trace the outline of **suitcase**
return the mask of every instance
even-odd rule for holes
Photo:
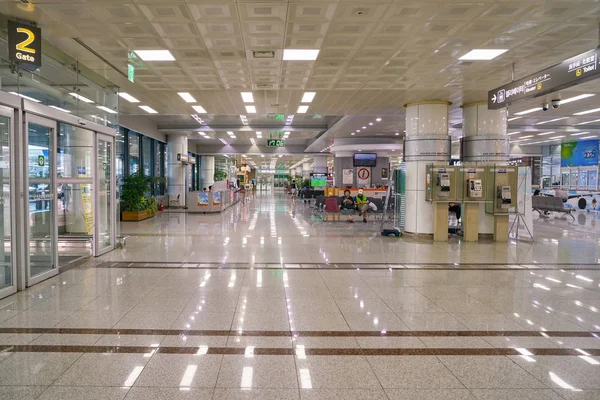
[[[328,197],[326,198],[325,207],[325,211],[328,212],[339,212],[338,201],[336,197]]]

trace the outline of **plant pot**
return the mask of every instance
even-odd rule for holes
[[[153,217],[156,213],[146,210],[142,211],[136,212],[122,212],[122,221],[140,221]]]

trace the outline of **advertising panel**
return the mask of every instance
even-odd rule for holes
[[[208,206],[209,202],[209,199],[208,192],[198,192],[198,200],[197,205],[200,206]]]
[[[561,146],[561,167],[569,167],[592,166],[598,165],[598,159],[599,140],[583,140],[585,141],[562,143]]]

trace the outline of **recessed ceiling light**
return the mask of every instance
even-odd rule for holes
[[[351,135],[355,135],[355,132],[352,132]]]
[[[159,113],[158,112],[150,107],[145,105],[141,106],[138,107],[140,108],[148,113],[155,114]]]
[[[523,117],[512,117],[514,118],[510,118],[508,119],[509,123],[511,121],[517,120]]]
[[[252,92],[241,92],[241,96],[243,100],[244,103],[253,103],[254,101]]]
[[[557,121],[566,119],[569,117],[560,117],[555,119],[544,121],[534,124],[537,125],[541,125],[546,124],[548,123]]]
[[[192,106],[192,108],[198,113],[202,114],[206,114],[207,112],[203,107],[199,105]]]
[[[250,138],[251,143],[254,145],[256,145],[256,140],[254,138]]]
[[[228,143],[222,138],[219,139],[223,144],[228,145]]]
[[[167,50],[134,50],[134,53],[140,57],[144,61],[175,61],[175,59],[171,53]]]
[[[508,51],[508,49],[474,49],[466,54],[459,58],[459,60],[491,60]]]
[[[523,111],[514,114],[517,115],[524,115],[538,111],[542,110],[542,108],[541,107],[538,107],[534,108]]]
[[[256,113],[256,107],[253,105],[247,105],[245,106],[247,113],[252,114]]]
[[[261,137],[262,136],[262,132],[258,131],[256,133],[257,137]]]
[[[556,133],[553,131],[551,131],[549,132],[540,133],[536,136],[544,136]]]
[[[596,138],[599,136],[595,135],[593,135],[589,136],[582,137],[579,139],[587,139]]]
[[[320,50],[308,49],[284,49],[283,54],[283,61],[313,61],[317,59]]]
[[[186,92],[179,92],[178,94],[185,102],[190,103],[195,103],[196,101],[196,100],[190,93]]]
[[[302,114],[306,113],[308,110],[309,106],[303,105],[302,105],[298,107],[297,113]]]
[[[114,114],[118,113],[118,112],[107,107],[103,106],[97,106],[97,108],[109,113]]]
[[[585,131],[587,132],[581,132],[572,134],[569,136],[579,136],[588,134],[591,132]]]
[[[597,109],[592,109],[576,113],[573,114],[578,116],[580,115],[584,115],[600,111],[600,108],[595,108]]]
[[[378,122],[381,122],[382,120],[382,118],[376,118],[377,123]]]
[[[366,129],[368,127],[364,126],[363,125],[362,129]]]
[[[305,92],[301,100],[301,103],[308,103],[312,102],[316,94],[316,92]]]
[[[71,111],[55,106],[51,105],[49,107],[57,110],[60,111],[67,113],[71,113]]]
[[[529,136],[524,136],[520,138],[521,140],[524,139],[530,138],[535,136],[533,135],[527,135]]]
[[[580,95],[569,98],[562,100],[561,101],[561,105],[564,104],[568,104],[568,103],[576,101],[594,96],[596,94],[584,94]]]
[[[86,103],[93,103],[93,101],[88,98],[85,97],[80,95],[77,93],[70,93],[70,95]]]
[[[515,135],[521,133],[521,131],[517,131],[515,132],[511,132],[507,134],[508,136]]]
[[[127,93],[123,92],[119,92],[119,96],[128,101],[131,103],[139,103],[140,101],[134,97]]]
[[[399,136],[400,134],[401,133],[397,132],[396,131],[395,136]]]
[[[8,92],[14,95],[16,95],[22,98],[38,103],[42,102],[41,101],[31,97],[21,94],[20,94],[16,92]]]
[[[370,126],[374,125],[374,123],[370,122],[369,124]]]
[[[562,135],[564,136],[558,136],[550,138],[550,140],[554,140],[563,138],[566,136]]]

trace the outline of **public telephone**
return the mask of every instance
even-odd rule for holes
[[[438,173],[437,178],[438,196],[442,196],[447,197],[449,196],[450,188],[450,178],[449,173]]]
[[[480,179],[468,179],[467,183],[468,185],[468,197],[475,198],[481,198],[483,194],[482,184],[482,180]]]
[[[498,208],[505,209],[509,209],[511,206],[512,201],[511,188],[510,186],[498,186],[497,189],[497,194]]]

